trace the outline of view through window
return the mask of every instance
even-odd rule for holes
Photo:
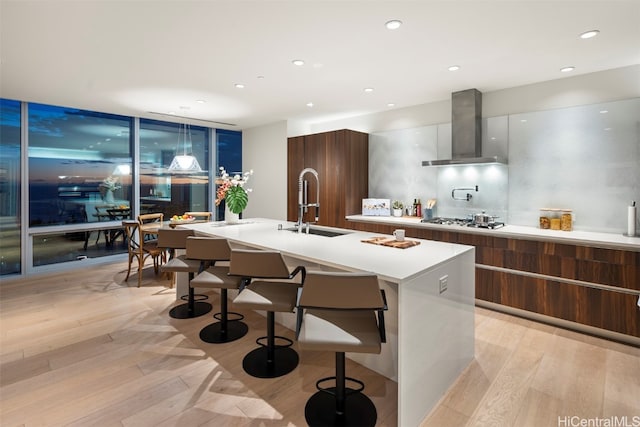
[[[20,204],[20,188],[21,182],[20,153],[21,114],[19,101],[0,99],[0,275],[21,273]]]
[[[208,178],[217,175],[219,165],[230,171],[240,171],[242,163],[242,132],[221,130],[153,120],[139,119],[139,139],[133,138],[135,118],[72,108],[0,99],[0,254],[0,275],[22,273],[21,252],[30,255],[27,268],[123,253],[127,252],[121,220],[136,218],[139,213],[162,212],[166,218],[189,211],[212,211],[214,187]],[[21,171],[21,109],[25,105],[27,113],[27,168]],[[171,165],[176,156],[185,155],[194,156],[201,170],[197,171],[172,170]],[[21,214],[21,182],[26,182],[28,193],[27,210]],[[217,165],[210,166],[210,148],[214,143]],[[139,188],[133,192],[134,174],[139,173]],[[27,236],[21,234],[21,221],[26,221]],[[134,194],[140,197],[134,204]],[[223,219],[223,209],[217,217]]]

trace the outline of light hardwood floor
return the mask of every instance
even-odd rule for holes
[[[154,276],[151,267],[144,270],[142,287],[138,289],[135,274],[125,283],[126,262],[21,280],[3,281],[0,286],[0,426],[64,426],[304,426],[304,403],[313,392],[316,379],[333,374],[333,354],[300,351],[301,365],[289,375],[269,380],[252,378],[241,370],[241,357],[255,346],[254,340],[265,332],[265,318],[254,313],[245,313],[251,331],[242,340],[220,345],[202,343],[198,336],[200,329],[214,320],[209,315],[189,320],[172,320],[167,312],[175,303],[175,290],[166,288],[168,280]],[[423,423],[421,427],[466,426],[558,426],[558,416],[576,416],[586,418],[618,416],[640,416],[640,349],[501,314],[476,308],[476,358]],[[396,426],[397,384],[347,360],[347,374],[362,379],[379,412],[379,426]],[[278,326],[276,332],[292,338],[292,332]],[[217,293],[210,296],[215,308],[219,303]]]

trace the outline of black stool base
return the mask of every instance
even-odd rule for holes
[[[169,313],[170,317],[177,319],[185,319],[198,317],[204,315],[208,313],[212,310],[212,306],[210,303],[202,302],[194,302],[194,308],[193,313],[189,313],[188,304],[182,304],[171,309]]]
[[[275,353],[272,365],[267,363],[268,357],[268,347],[259,347],[246,355],[243,360],[243,368],[250,376],[261,378],[274,378],[282,376],[292,371],[297,367],[299,360],[297,352],[289,347],[276,347],[274,351]]]
[[[355,390],[346,387],[347,396],[345,402],[345,413],[340,415],[336,413],[336,403],[335,396],[323,391],[316,392],[307,402],[305,406],[305,417],[307,422],[310,427],[319,426],[375,426],[377,419],[377,411],[375,406],[371,400],[365,395],[361,393],[348,394]],[[325,389],[329,392],[335,393],[335,387]]]
[[[221,322],[217,322],[204,327],[200,332],[200,339],[205,342],[214,344],[231,342],[243,337],[248,331],[248,327],[244,322],[238,321],[228,321],[227,324],[226,331],[222,332]]]

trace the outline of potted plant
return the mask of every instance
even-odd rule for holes
[[[251,175],[253,174],[253,170],[232,176],[227,173],[224,167],[220,167],[220,175],[216,178],[215,183],[219,186],[216,192],[216,196],[215,205],[218,206],[225,199],[225,221],[228,223],[237,223],[239,219],[239,215],[246,207],[248,203],[248,193],[252,190],[244,188]]]
[[[394,217],[400,217],[402,216],[403,208],[404,207],[402,202],[398,200],[394,200],[392,204],[392,212]]]

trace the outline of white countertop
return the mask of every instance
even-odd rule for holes
[[[366,271],[375,273],[382,279],[397,283],[409,280],[461,254],[475,249],[471,246],[417,239],[409,239],[421,241],[419,245],[405,249],[381,246],[363,242],[361,240],[382,235],[351,230],[343,230],[346,234],[334,237],[302,234],[285,230],[278,230],[278,225],[282,224],[283,228],[293,227],[294,223],[260,218],[242,219],[239,224],[228,224],[221,222],[186,224],[182,226],[202,233],[223,237],[233,242],[259,248],[276,250],[293,257],[351,271]],[[338,230],[325,227],[316,227],[331,230]]]
[[[422,223],[418,217],[399,217],[353,215],[345,217],[350,221],[367,222],[392,225],[400,227],[404,225],[413,227],[469,233],[475,233],[507,238],[520,238],[560,243],[577,244],[606,248],[627,250],[640,252],[640,237],[629,237],[619,234],[582,231],[578,230],[570,231],[547,230],[531,227],[512,225],[507,225],[495,230],[454,225],[449,225]]]

